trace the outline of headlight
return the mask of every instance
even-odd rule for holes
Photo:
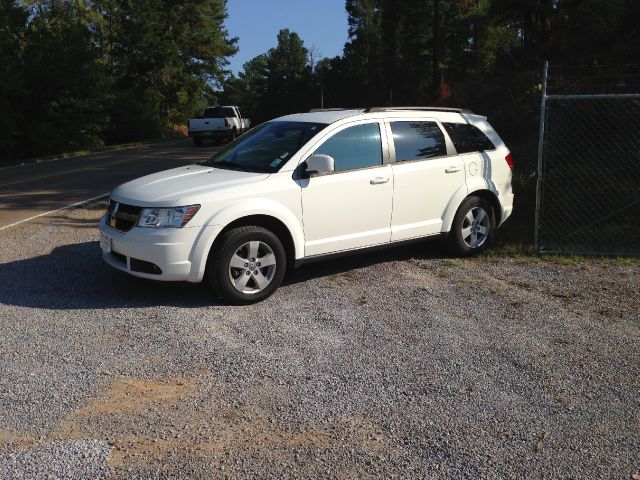
[[[190,221],[199,209],[201,205],[192,205],[192,206],[165,208],[144,208],[141,213],[137,224],[139,227],[158,228],[182,228]]]

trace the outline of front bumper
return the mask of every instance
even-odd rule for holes
[[[111,252],[103,252],[103,259],[113,267],[137,277],[166,281],[183,281],[198,282],[202,280],[206,263],[206,257],[216,232],[217,226],[154,229],[135,227],[126,232],[116,230],[106,225],[106,215],[101,218],[99,228],[100,232],[107,235],[111,238]]]

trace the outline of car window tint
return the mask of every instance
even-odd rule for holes
[[[474,125],[463,123],[443,123],[444,128],[450,136],[456,150],[459,154],[471,152],[475,152],[495,149],[494,145],[484,133]]]
[[[446,145],[444,135],[436,123],[427,121],[397,121],[391,123],[391,128],[395,145],[396,161],[406,161],[430,158],[447,155]]]
[[[380,129],[378,123],[370,123],[347,128],[337,133],[331,137],[314,152],[316,154],[322,154],[329,155],[335,159],[335,171],[340,171],[377,166],[382,164],[382,155]]]

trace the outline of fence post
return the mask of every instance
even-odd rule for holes
[[[544,66],[543,75],[540,120],[537,169],[536,194],[534,237],[534,247],[536,251],[539,251],[539,223],[541,196],[543,161],[544,136],[545,130],[546,109],[547,91],[548,67],[548,61],[545,61]]]

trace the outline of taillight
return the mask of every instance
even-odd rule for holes
[[[513,170],[514,165],[513,160],[511,153],[508,153],[505,158],[506,161],[510,169]]]

